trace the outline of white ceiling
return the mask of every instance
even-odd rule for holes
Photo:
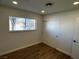
[[[45,14],[55,13],[55,12],[61,12],[61,11],[72,10],[72,9],[78,9],[79,8],[79,5],[76,6],[73,5],[73,2],[76,1],[76,0],[15,0],[15,1],[18,1],[19,4],[17,5],[12,4],[12,2],[13,0],[0,0],[0,4],[9,6],[9,7],[15,7],[15,8],[19,8],[19,9],[28,10],[32,12],[39,13],[39,14],[43,14],[41,13],[41,10],[45,10]],[[50,3],[51,2],[51,3],[54,3],[54,5],[51,6],[45,6],[46,3]],[[78,1],[78,0],[77,0]]]

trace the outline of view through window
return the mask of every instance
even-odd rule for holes
[[[35,19],[25,18],[17,17],[9,16],[9,31],[16,31],[29,30],[36,30],[36,20]]]

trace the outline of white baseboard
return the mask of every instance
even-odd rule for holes
[[[71,56],[71,53],[69,53],[59,48],[57,48],[55,49],[66,54],[70,56]]]
[[[42,43],[44,43],[51,47],[55,48],[55,49],[68,55],[72,57],[71,54],[72,53],[69,53],[59,48],[57,48],[53,46],[52,45],[45,42]]]
[[[29,47],[33,45],[35,45],[40,43],[42,42],[37,42],[24,46],[14,49],[4,52],[0,53],[0,56],[13,52],[21,49]]]
[[[32,46],[32,45],[35,45],[41,43],[41,42],[37,42],[1,53],[0,53],[0,56],[25,48]],[[70,56],[71,56],[71,54],[63,50],[58,48],[56,48],[58,51],[62,52]],[[50,45],[47,44],[49,47]],[[45,42],[42,42],[46,44]],[[52,47],[52,46],[51,46]],[[54,47],[53,48],[54,48]]]

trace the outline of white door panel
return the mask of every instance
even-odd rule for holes
[[[74,59],[79,59],[79,45],[73,45],[72,50],[72,55]]]
[[[75,25],[74,29],[75,29],[74,33],[74,37],[72,49],[72,57],[75,59],[79,59],[79,19],[78,17],[75,21]]]

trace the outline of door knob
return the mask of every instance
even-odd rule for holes
[[[73,42],[76,42],[76,40],[73,40]]]
[[[74,43],[79,43],[75,40],[73,40]]]

